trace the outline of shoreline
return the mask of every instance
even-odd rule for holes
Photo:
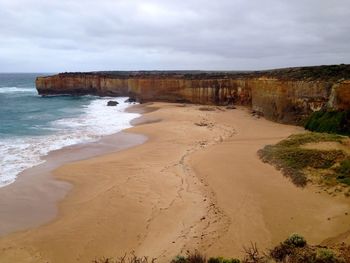
[[[103,136],[95,142],[85,142],[67,146],[57,150],[51,151],[46,155],[42,157],[44,162],[27,169],[18,174],[16,181],[4,187],[0,187],[0,212],[1,216],[0,229],[0,238],[12,233],[29,229],[34,228],[52,221],[58,216],[58,203],[65,198],[68,193],[74,186],[68,182],[57,178],[53,175],[53,171],[63,165],[74,162],[88,159],[103,155],[120,151],[143,143],[148,140],[144,135],[125,132],[128,128],[113,134]],[[146,113],[142,108],[132,104],[126,111],[139,114]],[[142,115],[134,119],[132,125],[138,125],[143,122]]]
[[[313,243],[319,243],[326,239],[348,231],[349,219],[345,214],[350,208],[350,201],[343,198],[333,198],[323,194],[317,194],[312,188],[302,189],[296,187],[271,166],[260,161],[256,152],[263,145],[276,142],[293,133],[302,132],[300,127],[284,125],[252,117],[246,108],[231,110],[215,107],[213,111],[203,111],[199,105],[185,105],[161,103],[136,106],[153,111],[134,123],[145,124],[131,127],[126,132],[141,134],[149,139],[145,143],[120,151],[66,164],[54,170],[53,177],[71,183],[74,187],[58,205],[60,213],[55,220],[36,228],[11,234],[0,239],[1,261],[6,262],[18,261],[23,262],[88,262],[96,258],[121,256],[132,251],[141,256],[157,257],[160,262],[165,262],[178,254],[197,249],[210,256],[239,256],[242,252],[242,246],[256,241],[261,249],[284,239],[294,231],[302,234]]]

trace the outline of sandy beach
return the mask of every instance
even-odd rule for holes
[[[89,262],[100,257],[118,257],[135,250],[135,254],[158,258],[158,262],[165,262],[179,254],[185,254],[187,250],[197,249],[209,256],[241,256],[243,247],[255,242],[262,249],[278,243],[292,233],[301,233],[312,243],[350,241],[350,199],[341,196],[335,197],[322,193],[315,187],[297,188],[278,171],[258,158],[257,151],[266,145],[275,143],[294,133],[304,132],[300,127],[279,124],[251,116],[247,107],[230,110],[223,107],[210,107],[214,110],[200,110],[204,106],[158,103],[136,106],[134,110],[145,112],[142,117],[134,122],[135,126],[125,131],[135,143],[115,152],[113,147],[102,151],[93,151],[88,147],[80,149],[67,149],[60,162],[56,161],[58,156],[50,156],[56,165],[43,170],[32,170],[32,178],[41,182],[51,173],[49,180],[63,184],[57,194],[45,182],[38,186],[41,196],[23,196],[22,206],[23,210],[6,219],[9,223],[18,218],[32,218],[14,225],[1,223],[3,236],[0,240],[0,262]],[[6,195],[0,193],[1,207],[6,207],[7,200],[18,201],[15,197],[22,193],[14,190],[21,181],[31,181],[23,175],[13,186],[9,186]],[[40,208],[35,210],[28,205],[33,202],[42,202]],[[106,145],[112,145],[118,141],[112,136]],[[76,155],[81,156],[73,162],[67,162]],[[29,184],[23,183],[22,190]],[[8,210],[1,210],[1,216]],[[83,156],[87,151],[92,154]],[[39,226],[41,220],[46,223]]]

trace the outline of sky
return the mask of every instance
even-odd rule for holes
[[[350,63],[350,0],[120,0],[0,0],[0,72],[55,72],[109,70],[253,70],[297,66]]]

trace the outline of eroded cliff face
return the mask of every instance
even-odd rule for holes
[[[235,99],[235,102],[242,105],[251,105],[251,88],[245,80],[225,78],[193,78],[180,76],[176,75],[172,76],[150,75],[134,76],[127,77],[123,76],[118,77],[114,76],[110,76],[78,73],[79,74],[62,74],[46,77],[39,77],[36,81],[36,86],[40,95],[50,95],[61,94],[84,95],[89,94],[101,96],[135,96],[140,102],[155,101],[184,102],[204,104],[224,104],[230,98]]]
[[[335,78],[328,78],[314,77],[306,79],[299,78],[291,74],[276,73],[276,71],[269,72],[241,73],[185,73],[152,72],[82,73],[68,73],[38,78],[36,84],[39,94],[44,95],[66,94],[79,95],[88,94],[102,96],[129,96],[134,97],[141,102],[156,101],[181,102],[222,105],[232,102],[236,104],[249,106],[269,119],[285,123],[299,123],[313,112],[322,108],[329,108],[339,110],[350,109],[350,80]]]

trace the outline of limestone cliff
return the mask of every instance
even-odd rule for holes
[[[260,112],[267,118],[286,123],[298,123],[314,111],[325,107],[338,110],[350,109],[350,65],[339,65],[335,66],[329,66],[294,68],[267,71],[247,72],[214,72],[192,71],[163,71],[117,72],[64,73],[52,76],[37,78],[36,83],[39,94],[44,95],[55,95],[60,94],[83,95],[88,94],[102,96],[131,96],[142,102],[153,101],[184,102],[204,104],[216,104],[221,105],[232,101],[237,104],[251,106],[253,110]]]

